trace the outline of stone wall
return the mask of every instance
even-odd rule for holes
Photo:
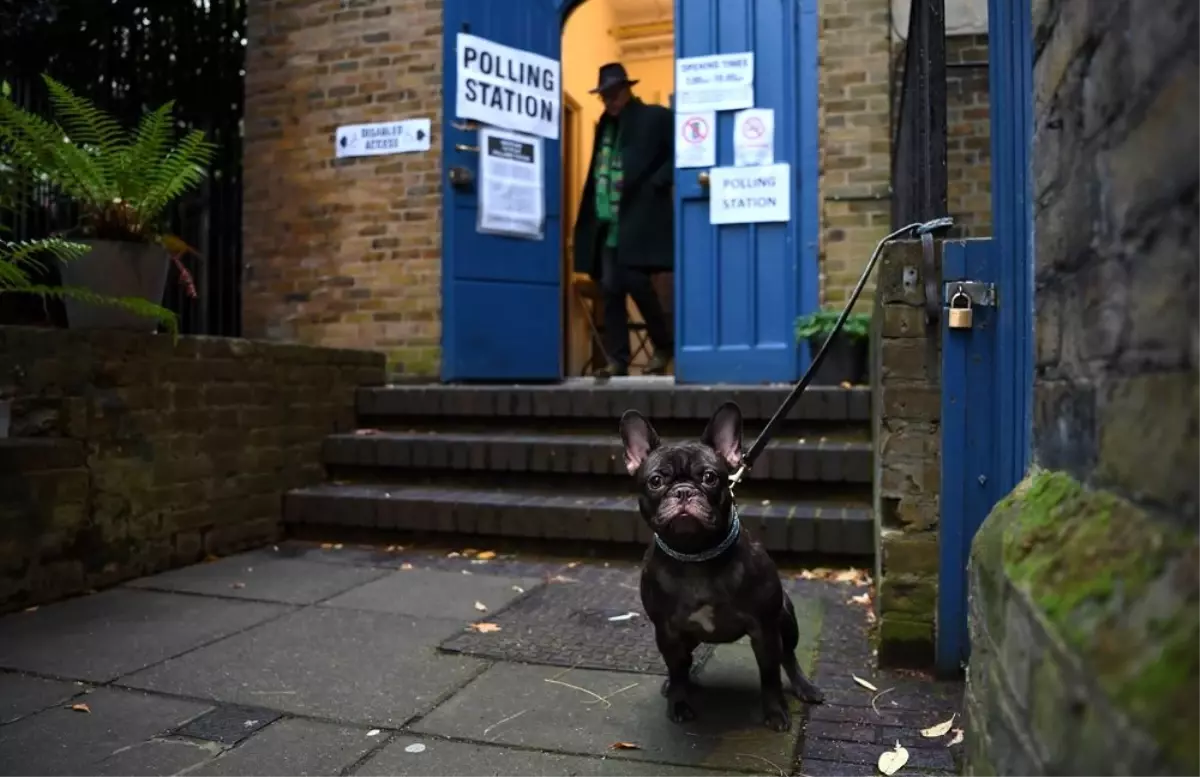
[[[354,427],[354,387],[384,382],[384,360],[381,354],[186,336],[175,344],[166,336],[0,327],[0,397],[13,400],[10,437],[0,439],[0,611],[39,603],[268,541],[278,535],[283,491],[323,480],[319,451],[325,435]]]
[[[872,366],[873,436],[876,442],[874,508],[877,526],[876,566],[879,657],[882,664],[926,665],[932,662],[937,591],[940,472],[940,323],[927,327],[924,309],[924,273],[919,242],[903,242],[886,247],[879,264],[872,322]]]
[[[967,691],[968,771],[978,774],[1194,774],[1200,772],[1200,616],[1200,545],[1197,540],[1200,403],[1198,380],[1197,194],[1200,189],[1200,104],[1198,100],[1200,12],[1194,2],[1083,4],[1045,0],[1034,3],[1035,59],[1034,151],[1036,364],[1034,392],[1034,473],[989,515],[973,544],[969,584],[972,652]]]

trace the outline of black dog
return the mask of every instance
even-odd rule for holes
[[[620,425],[628,471],[636,477],[640,512],[656,536],[645,557],[639,590],[645,611],[654,626],[657,644],[669,672],[662,690],[668,701],[668,716],[677,723],[695,718],[690,702],[692,654],[699,643],[731,643],[749,634],[759,670],[765,724],[778,732],[790,729],[790,717],[783,693],[780,670],[787,672],[793,694],[806,703],[821,703],[825,695],[805,677],[794,655],[800,635],[793,605],[784,592],[776,567],[764,549],[740,526],[728,481],[742,458],[742,416],[737,404],[728,401],[715,411],[700,441],[663,445],[648,420],[632,409],[622,416]]]

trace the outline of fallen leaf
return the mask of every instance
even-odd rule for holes
[[[91,713],[90,707],[85,703],[77,703],[71,705],[70,709],[74,711],[86,713]]]
[[[322,543],[319,547],[323,550],[329,550],[333,548],[333,544],[331,543]]]
[[[467,557],[475,556],[479,551],[475,549],[471,548],[466,548],[461,551],[461,555]]]
[[[954,734],[951,740],[947,744],[947,748],[961,743],[964,738],[964,730],[960,728],[953,730]]]
[[[859,570],[851,568],[852,569],[842,570],[833,575],[833,580],[836,582],[846,583],[847,582],[857,582],[861,577]]]
[[[800,579],[805,580],[810,580],[817,579],[817,575],[814,571],[810,570],[803,570],[796,576]]]
[[[409,745],[405,747],[405,752],[412,753],[420,753],[425,751],[426,745],[419,743],[415,743]]]
[[[336,550],[341,550],[344,546],[340,543],[338,543],[333,545],[333,549]]]
[[[447,554],[446,558],[457,558],[461,556],[462,555],[458,552],[456,551],[452,551]]]
[[[25,608],[24,612],[28,612],[30,613],[35,612],[39,609],[38,606],[31,606],[27,608]]]
[[[210,554],[205,557],[204,562],[209,563],[214,562],[219,560],[218,556]]]
[[[489,551],[483,551],[477,554],[476,558],[480,560],[490,560],[496,558],[496,553],[493,551],[487,550]]]
[[[870,682],[852,674],[853,681],[864,688],[873,692],[878,692],[878,688]]]
[[[636,612],[631,611],[620,615],[612,616],[607,619],[611,622],[617,622],[630,620],[640,615]]]
[[[460,572],[464,575],[472,575],[473,573],[468,570],[464,569]]]
[[[578,582],[574,579],[560,575],[556,575],[548,578],[548,582],[553,583],[571,583]]]
[[[406,562],[401,565],[400,569],[405,571],[413,569],[413,565],[410,563]]]
[[[377,736],[382,732],[378,729],[373,729],[368,731],[366,735],[368,737],[373,737]]]
[[[765,499],[761,501],[762,506],[768,506],[771,504],[771,500],[767,499]]]
[[[385,547],[385,552],[396,552],[398,546],[392,545]]]
[[[839,384],[840,388],[847,389],[848,389],[852,387],[852,385],[850,381],[843,381]]]
[[[920,734],[927,738],[935,738],[943,736],[950,731],[957,714],[952,714],[951,718],[943,722],[928,728],[922,729]]]
[[[864,605],[869,606],[871,603],[870,593],[864,593],[850,598],[849,602],[853,604]]]
[[[380,433],[378,429],[370,428],[365,428],[361,429],[356,429],[354,433],[360,436],[374,435]]]
[[[611,744],[609,747],[614,750],[640,750],[641,746],[635,743],[618,741]]]
[[[484,622],[482,623],[474,623],[469,625],[469,628],[480,633],[492,633],[501,631],[501,627],[494,623]]]
[[[580,562],[576,561],[572,561],[566,565],[567,570],[568,569],[572,569],[578,566]]]
[[[885,775],[893,775],[908,762],[909,755],[908,751],[897,741],[894,749],[885,752],[881,754],[878,760],[878,769]]]
[[[482,612],[486,612],[488,609],[486,605],[479,601],[474,602],[474,608],[478,611]]]
[[[520,594],[525,592],[524,588],[518,585],[513,585],[512,590]]]
[[[245,583],[241,582],[234,582],[230,584],[230,588],[237,589],[241,589],[245,588]]]

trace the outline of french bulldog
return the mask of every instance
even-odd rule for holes
[[[731,643],[749,634],[759,671],[765,724],[776,732],[789,730],[791,721],[781,682],[781,669],[787,674],[792,693],[805,703],[818,704],[825,696],[804,674],[794,653],[800,636],[793,604],[784,591],[776,566],[759,542],[740,524],[730,488],[730,477],[741,464],[743,423],[740,408],[731,401],[717,408],[699,441],[663,444],[649,421],[634,409],[624,412],[620,424],[626,468],[635,479],[640,513],[655,536],[645,555],[640,581],[641,600],[669,674],[661,689],[667,700],[667,716],[676,723],[696,718],[691,704],[693,651],[701,643]]]

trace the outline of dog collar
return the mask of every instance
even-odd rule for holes
[[[658,534],[654,533],[654,540],[659,549],[675,560],[683,562],[702,562],[710,560],[720,555],[730,548],[737,540],[740,534],[740,520],[736,504],[731,507],[732,519],[728,534],[720,544],[703,552],[694,554],[682,553],[670,548]]]

